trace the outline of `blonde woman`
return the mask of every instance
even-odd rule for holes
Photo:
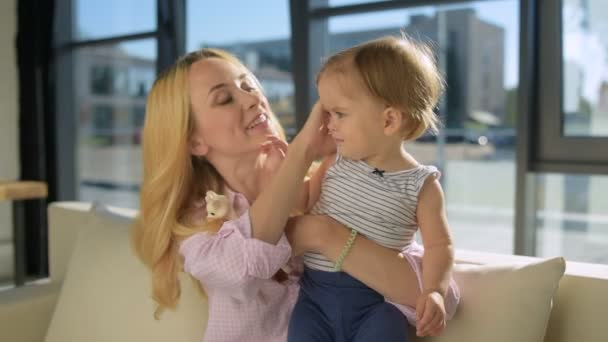
[[[158,305],[154,314],[157,319],[164,309],[176,307],[180,294],[177,272],[185,271],[198,281],[208,298],[209,312],[204,341],[287,341],[287,324],[298,294],[297,273],[285,278],[280,270],[292,255],[314,250],[335,261],[345,246],[349,232],[345,227],[326,217],[299,217],[288,222],[291,246],[284,233],[290,211],[294,208],[305,175],[312,161],[325,155],[335,147],[323,124],[323,114],[319,106],[315,106],[305,125],[286,151],[286,145],[281,139],[281,130],[255,77],[233,56],[220,50],[204,49],[184,56],[156,80],[148,96],[143,137],[144,178],[141,190],[140,217],[133,231],[133,245],[139,257],[151,271],[153,297]],[[406,294],[412,290],[411,278],[412,268],[391,250],[364,239],[359,239],[344,262],[343,269],[380,292],[389,300],[406,304]],[[226,222],[217,229],[207,225],[204,198],[208,190],[228,196],[237,218]]]

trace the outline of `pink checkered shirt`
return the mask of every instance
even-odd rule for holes
[[[236,193],[228,193],[238,218],[223,225],[217,234],[207,233],[198,233],[183,241],[180,247],[180,253],[184,258],[184,269],[201,282],[207,292],[209,306],[207,327],[203,339],[206,342],[283,342],[287,340],[287,329],[291,313],[297,299],[299,289],[298,280],[299,275],[295,272],[291,274],[289,279],[281,284],[270,278],[283,266],[288,263],[292,250],[284,235],[275,246],[251,237],[251,224],[249,216],[249,204],[243,195]],[[416,312],[410,307],[393,303],[412,323]],[[414,267],[421,279],[421,270]],[[411,263],[410,257],[406,254],[406,260]]]
[[[235,341],[250,342],[286,342],[288,322],[299,291],[298,279],[293,277],[284,283],[278,283],[270,278],[288,261],[291,255],[291,248],[284,235],[275,246],[251,237],[251,226],[247,200],[240,194],[230,194],[238,219],[226,222],[216,234],[206,233],[198,233],[183,241],[180,247],[180,253],[184,258],[184,269],[202,283],[208,295],[209,309],[207,326],[204,336],[204,342]]]

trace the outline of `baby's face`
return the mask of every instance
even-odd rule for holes
[[[318,80],[318,90],[321,104],[330,116],[329,130],[337,145],[340,154],[350,159],[357,160],[364,160],[375,154],[379,142],[386,138],[384,134],[382,112],[386,107],[369,94],[356,73],[350,70],[343,72],[326,71]]]

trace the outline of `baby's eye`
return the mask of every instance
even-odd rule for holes
[[[346,115],[344,113],[340,112],[335,112],[336,117],[341,118],[342,118]]]

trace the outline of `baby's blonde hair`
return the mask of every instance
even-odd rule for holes
[[[189,142],[195,128],[195,122],[192,111],[188,82],[190,67],[198,61],[210,58],[222,59],[246,71],[248,70],[236,57],[224,51],[216,49],[203,49],[185,55],[167,70],[158,76],[151,89],[147,98],[142,147],[143,155],[143,180],[140,193],[140,213],[132,231],[132,244],[137,255],[152,272],[152,297],[157,305],[153,316],[158,319],[165,308],[175,308],[180,295],[180,284],[177,277],[182,267],[178,251],[179,243],[193,234],[211,229],[204,224],[194,225],[188,220],[194,209],[192,204],[204,197],[208,189],[223,194],[225,187],[224,179],[212,165],[205,160],[190,154]],[[274,114],[268,113],[271,123],[282,139],[285,134]]]
[[[437,68],[433,54],[430,48],[409,38],[404,34],[400,37],[388,36],[370,41],[344,50],[333,55],[325,62],[317,76],[317,84],[324,74],[331,72],[347,73],[354,67],[369,94],[379,100],[405,113],[405,123],[402,134],[404,140],[414,140],[423,135],[427,130],[436,134],[439,122],[434,110],[444,89],[444,82]]]

